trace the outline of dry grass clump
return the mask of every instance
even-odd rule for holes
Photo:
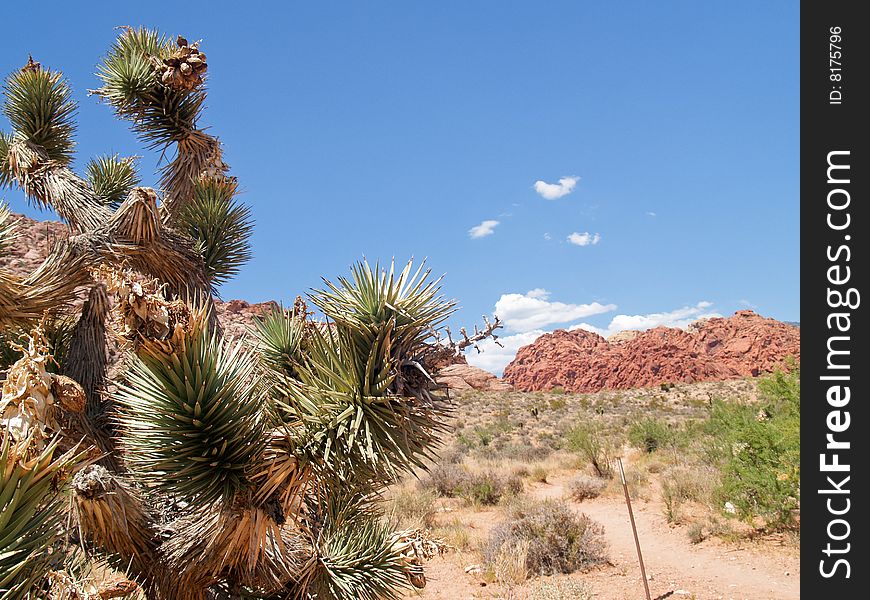
[[[515,502],[508,511],[508,520],[492,530],[482,551],[486,565],[495,566],[504,553],[517,548],[519,542],[528,542],[525,564],[527,573],[537,575],[568,573],[589,568],[607,561],[607,545],[603,538],[603,527],[586,516],[572,511],[566,503],[556,500]]]
[[[696,502],[710,505],[713,500],[718,485],[719,475],[715,468],[709,467],[683,466],[676,466],[663,471],[661,479],[661,495],[664,506],[665,515],[669,522],[679,522],[681,518],[680,507],[685,502]]]
[[[567,489],[569,496],[574,500],[580,502],[587,499],[592,499],[600,496],[607,486],[607,482],[601,478],[584,475],[578,475],[568,482]]]
[[[434,490],[428,489],[417,489],[413,487],[405,486],[394,490],[387,504],[385,512],[391,520],[396,523],[399,528],[406,529],[431,528],[434,523],[436,494]]]

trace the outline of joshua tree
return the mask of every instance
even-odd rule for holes
[[[134,593],[157,599],[252,598],[395,598],[411,585],[423,586],[422,560],[439,548],[424,532],[394,532],[378,512],[377,495],[390,483],[434,456],[449,407],[433,378],[442,360],[494,332],[499,320],[457,343],[442,343],[438,332],[454,308],[423,268],[356,264],[350,275],[309,294],[319,319],[300,297],[291,310],[275,309],[240,340],[225,339],[215,316],[213,294],[249,258],[250,212],[234,199],[237,185],[222,157],[220,142],[197,127],[205,101],[206,58],[198,44],[126,27],[99,66],[100,87],[94,91],[151,148],[173,157],[161,169],[158,191],[141,186],[133,159],[107,155],[90,161],[82,178],[72,170],[75,105],[63,76],[31,60],[6,80],[4,111],[12,130],[0,133],[0,186],[18,186],[33,205],[53,209],[70,229],[39,268],[25,279],[0,271],[0,378],[5,376],[0,413],[2,441],[0,505],[0,598],[112,598]],[[111,579],[90,592],[77,585],[83,571],[99,563],[129,578]],[[16,236],[7,210],[0,206],[0,253]],[[119,343],[124,359],[110,366],[106,346]]]

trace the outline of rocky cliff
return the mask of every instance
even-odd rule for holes
[[[666,383],[712,381],[759,375],[781,366],[788,356],[800,358],[800,329],[743,309],[729,318],[712,318],[694,323],[686,330],[662,327],[614,337],[609,341],[597,334],[583,330],[560,330],[543,335],[530,345],[522,347],[504,372],[504,379],[518,389],[526,391],[543,390],[560,387],[573,392],[595,392],[602,389],[626,389]]]

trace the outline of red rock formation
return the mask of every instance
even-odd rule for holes
[[[514,361],[505,369],[504,379],[518,389],[526,391],[543,390],[559,387],[575,392],[593,392],[603,389],[625,389],[650,386],[671,382],[715,381],[750,376],[754,377],[782,365],[788,355],[800,359],[800,332],[799,328],[743,310],[728,318],[713,318],[691,324],[689,331],[673,328],[660,327],[639,333],[633,337],[621,336],[613,344],[594,333],[583,330],[566,331],[560,330],[543,335],[530,345],[520,348]]]
[[[446,385],[450,391],[461,391],[473,389],[483,391],[508,391],[513,388],[505,381],[486,371],[477,367],[469,365],[463,362],[449,365],[439,370],[436,379],[439,383]]]

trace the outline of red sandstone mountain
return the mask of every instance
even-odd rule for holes
[[[531,344],[520,348],[515,359],[504,371],[504,379],[520,390],[529,391],[561,387],[568,391],[586,393],[605,389],[625,389],[657,385],[662,383],[712,381],[759,375],[783,365],[788,356],[800,359],[800,331],[798,327],[760,316],[750,310],[743,310],[728,318],[713,318],[693,323],[687,331],[675,328],[659,327],[609,342],[597,334],[583,330],[560,330],[543,335]]]

